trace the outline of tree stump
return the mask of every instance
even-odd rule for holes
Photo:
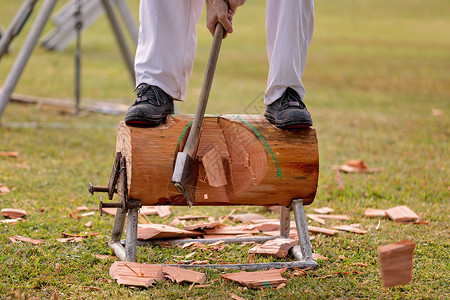
[[[315,131],[312,127],[293,130],[283,130],[276,128],[259,115],[221,115],[219,116],[205,116],[200,139],[195,155],[199,162],[199,171],[194,205],[290,205],[292,199],[302,198],[307,205],[313,202],[317,187],[319,163],[318,145]],[[183,149],[193,118],[189,115],[174,115],[168,117],[166,123],[152,128],[129,127],[123,121],[119,124],[116,148],[126,159],[128,191],[128,198],[141,200],[143,205],[187,205],[183,196],[176,190],[171,181],[176,154]]]

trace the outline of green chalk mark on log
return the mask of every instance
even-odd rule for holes
[[[280,180],[282,180],[282,176],[281,169],[278,162],[277,157],[276,159],[275,155],[265,139],[257,129],[251,124],[247,121],[243,119],[238,115],[236,115],[236,117],[250,127],[257,136],[263,143],[270,154],[277,168],[277,173],[276,177],[278,178],[279,176]]]
[[[179,144],[183,138],[188,128],[192,125],[193,121],[192,119],[185,127],[182,132],[180,136],[176,146],[178,147]]]

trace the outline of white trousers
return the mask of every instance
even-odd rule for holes
[[[158,86],[175,99],[185,101],[187,87],[191,74],[195,57],[197,37],[196,32],[196,26],[202,12],[204,0],[141,0],[139,16],[140,20],[139,37],[135,61],[136,84],[145,83]],[[267,50],[269,65],[267,85],[264,102],[267,106],[279,98],[288,86],[298,92],[303,100],[305,89],[301,80],[304,71],[308,47],[312,38],[314,23],[314,0],[266,0],[266,22]]]

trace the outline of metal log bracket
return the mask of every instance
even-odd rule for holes
[[[116,203],[104,203],[100,195],[99,209],[101,214],[102,208],[109,207],[117,207],[111,239],[107,244],[121,261],[128,261],[132,262],[136,261],[136,251],[137,245],[146,245],[159,242],[157,240],[153,241],[137,241],[138,216],[138,212],[142,205],[140,200],[132,199],[128,199],[126,161],[119,151],[116,155],[114,164],[107,187],[89,185],[89,191],[92,195],[96,192],[108,193],[108,199],[112,200],[115,193],[117,193],[120,201]],[[188,269],[193,268],[227,269],[248,270],[257,270],[275,268],[317,268],[318,264],[312,257],[312,249],[302,199],[297,199],[292,201],[290,206],[280,206],[280,236],[270,237],[232,238],[219,239],[227,243],[262,242],[277,238],[289,238],[290,220],[290,212],[293,211],[295,220],[299,244],[293,247],[291,251],[296,260],[291,262],[254,263],[250,264],[207,264],[199,265],[177,264],[165,264],[163,265],[174,266]],[[174,244],[189,242],[212,243],[217,242],[217,239],[195,239],[181,240],[164,240],[167,242]],[[127,218],[126,239],[121,241],[126,220]]]

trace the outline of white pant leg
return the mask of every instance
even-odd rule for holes
[[[196,46],[196,26],[200,17],[205,0],[141,0],[139,15],[140,23],[138,44],[136,52],[135,63],[136,84],[145,83],[158,86],[175,99],[181,100],[185,99],[187,86],[191,75],[195,56]]]
[[[270,104],[280,97],[287,87],[290,87],[297,91],[302,99],[306,93],[301,79],[305,66],[308,47],[312,38],[314,23],[314,0],[267,0],[266,7],[266,20],[267,50],[269,65],[269,71],[266,91],[264,101],[266,105]]]

